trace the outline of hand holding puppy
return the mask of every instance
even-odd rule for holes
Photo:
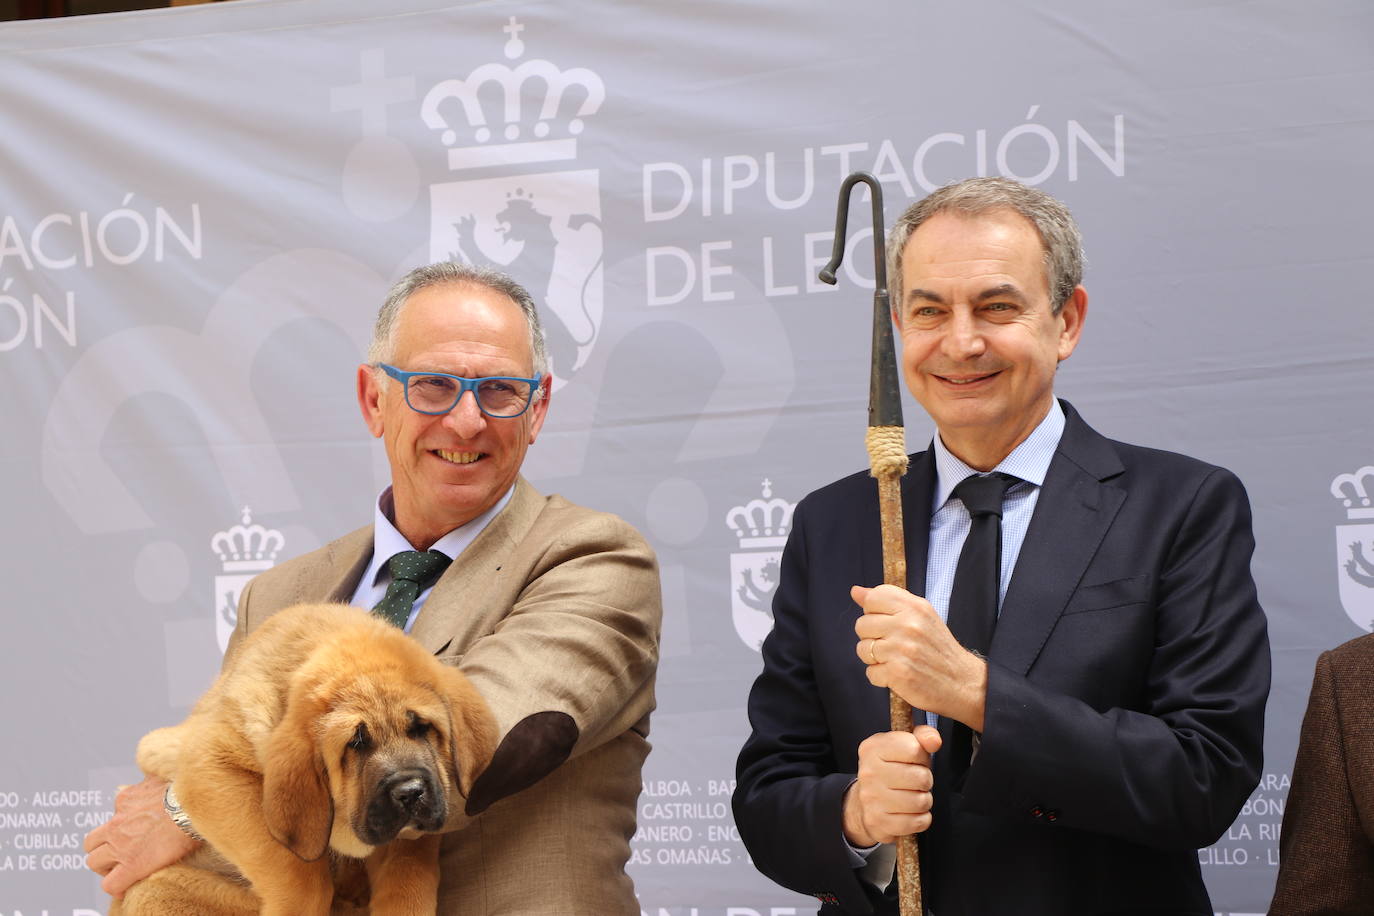
[[[112,896],[120,897],[136,882],[158,870],[181,860],[199,844],[175,825],[166,813],[163,800],[167,782],[154,777],[148,777],[138,784],[121,788],[115,800],[115,814],[110,820],[90,832],[84,840],[88,868],[103,876],[101,889]]]

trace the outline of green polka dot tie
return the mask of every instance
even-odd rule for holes
[[[451,562],[449,557],[437,551],[403,551],[392,556],[386,564],[393,578],[383,598],[373,609],[374,614],[401,628],[405,627],[416,598],[441,575]]]

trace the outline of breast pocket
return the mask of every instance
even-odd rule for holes
[[[1148,574],[1079,586],[1056,624],[1051,637],[1036,662],[1032,675],[1066,693],[1077,697],[1101,712],[1114,707],[1138,709],[1155,641],[1152,575]]]
[[[1064,611],[1064,616],[1124,608],[1149,602],[1152,590],[1152,577],[1149,573],[1095,584],[1080,586],[1073,595]]]

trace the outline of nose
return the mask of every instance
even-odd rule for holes
[[[487,416],[482,413],[478,405],[475,391],[465,391],[456,405],[444,418],[444,423],[459,436],[466,439],[474,437],[486,427]]]
[[[985,339],[970,309],[956,309],[952,315],[943,340],[943,348],[946,356],[954,360],[963,361],[979,357],[985,350]]]
[[[394,780],[387,790],[388,795],[397,809],[410,813],[414,812],[417,806],[424,797],[427,788],[424,779],[418,775],[401,775]]]

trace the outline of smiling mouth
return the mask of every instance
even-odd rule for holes
[[[936,375],[937,378],[946,383],[957,386],[967,385],[983,381],[994,377],[1000,373],[1000,370],[997,371],[975,376],[956,377],[940,375]]]
[[[432,452],[443,460],[457,464],[471,464],[485,457],[484,453],[476,452],[456,452],[437,449]]]

